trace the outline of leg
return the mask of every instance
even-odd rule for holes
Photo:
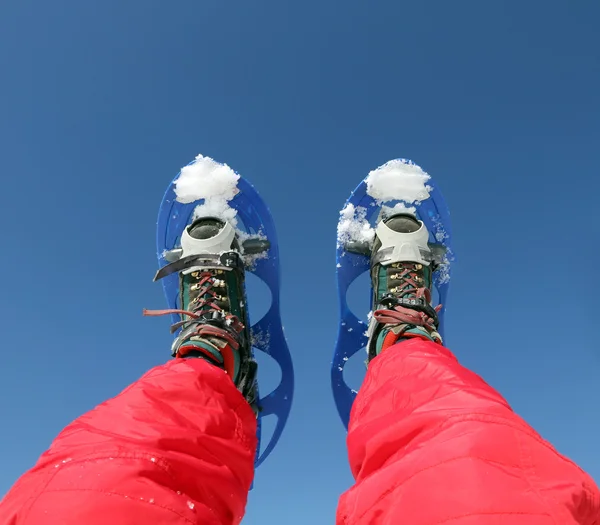
[[[237,247],[237,240],[231,226],[219,220],[201,218],[183,231],[181,259],[162,268],[156,276],[162,277],[178,271],[180,284],[179,309],[153,312],[159,314],[177,312],[183,320],[174,327],[182,330],[173,345],[174,361],[154,369],[115,398],[106,402],[68,426],[30,472],[19,481],[2,502],[0,508],[0,525],[48,524],[131,525],[142,523],[236,525],[241,521],[253,475],[256,446],[256,364],[252,358],[244,286],[244,269]]]
[[[378,224],[372,256],[373,316],[369,329],[369,371],[352,409],[348,438],[349,460],[357,484],[341,498],[338,513],[338,525],[384,525],[400,523],[415,525],[459,524],[600,525],[600,494],[592,479],[574,464],[560,455],[511,409],[506,400],[475,374],[461,366],[451,352],[442,346],[436,312],[431,303],[432,262],[426,227],[413,216],[400,214]]]
[[[240,523],[253,475],[253,468],[256,445],[256,419],[252,410],[225,372],[201,359],[178,359],[153,369],[119,395],[79,418],[63,430],[32,470],[20,479],[0,504],[0,525],[44,524],[131,525],[142,523],[230,525]]]
[[[592,479],[573,463],[559,454],[513,411],[504,399],[478,376],[460,365],[450,351],[435,343],[415,338],[391,346],[372,362],[353,409],[348,436],[349,460],[357,484],[340,499],[337,523],[345,525],[408,523],[413,525],[454,524],[581,524],[592,525],[600,523],[600,494]]]

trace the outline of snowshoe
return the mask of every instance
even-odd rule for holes
[[[157,250],[159,270],[155,278],[162,280],[174,327],[173,354],[207,358],[226,370],[257,412],[259,445],[255,465],[260,465],[272,451],[280,437],[290,412],[293,395],[294,379],[291,357],[282,329],[279,301],[279,259],[276,233],[270,212],[252,185],[226,165],[218,163],[211,158],[198,155],[195,160],[181,170],[168,187],[160,207],[157,228]],[[272,300],[270,308],[264,317],[250,326],[252,298],[246,303],[245,272],[252,272],[270,288]],[[266,353],[277,361],[282,371],[282,380],[274,391],[263,397],[259,393],[260,370],[256,371],[255,350]],[[277,421],[272,437],[261,453],[261,418],[275,414]],[[228,347],[222,352],[223,340]]]
[[[425,311],[432,320],[427,333],[442,341],[450,277],[450,267],[455,258],[451,246],[451,232],[449,212],[442,195],[432,178],[413,162],[403,159],[395,159],[372,171],[354,190],[340,214],[337,239],[337,275],[340,318],[337,339],[332,362],[331,377],[334,399],[343,424],[348,427],[351,408],[357,393],[349,387],[344,378],[344,369],[349,359],[362,349],[366,349],[368,359],[375,358],[381,325],[377,320],[369,322],[372,312],[360,319],[348,307],[347,294],[350,284],[364,272],[371,272],[371,294],[373,311],[400,306]],[[391,227],[396,221],[420,223],[424,226],[411,232],[419,237],[408,242],[398,242]],[[417,295],[416,290],[422,287],[429,284],[431,296],[424,297],[421,292]],[[408,326],[405,331],[413,330],[413,326]],[[414,286],[407,282],[407,278],[412,280]]]

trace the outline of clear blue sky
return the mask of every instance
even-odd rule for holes
[[[278,227],[283,265],[283,316],[297,371],[296,401],[282,442],[258,472],[244,524],[313,523],[333,523],[337,496],[352,483],[345,457],[344,436],[329,390],[329,364],[336,334],[335,233],[338,212],[352,188],[372,169],[394,157],[410,157],[435,176],[451,208],[458,263],[454,271],[447,321],[447,343],[461,359],[497,388],[540,433],[600,480],[600,457],[598,453],[600,346],[597,338],[599,218],[597,208],[600,130],[600,38],[597,31],[600,6],[596,1],[414,2],[249,1],[183,0],[106,0],[102,2],[5,0],[0,5],[0,110],[2,251],[0,394],[0,495],[30,466],[64,425],[169,357],[168,319],[141,318],[142,307],[164,307],[161,286],[153,284],[155,219],[164,188],[179,169],[200,152],[226,163],[250,179],[270,205]],[[274,384],[274,368],[264,365],[263,383]]]

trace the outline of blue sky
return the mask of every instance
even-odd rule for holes
[[[102,2],[6,0],[0,4],[0,111],[2,244],[0,270],[4,277],[0,298],[3,351],[0,358],[0,414],[2,418],[0,495],[34,462],[64,425],[169,357],[168,319],[142,319],[141,308],[164,307],[161,286],[150,282],[155,271],[155,220],[161,197],[171,178],[199,152],[227,163],[254,183],[270,206],[278,228],[283,269],[283,319],[295,361],[298,386],[290,421],[279,446],[258,472],[244,524],[333,522],[337,496],[352,483],[345,457],[344,434],[329,391],[329,364],[336,336],[335,231],[338,213],[350,191],[368,171],[394,157],[410,157],[435,177],[451,208],[457,264],[454,270],[447,320],[447,342],[460,359],[503,393],[518,412],[559,449],[600,480],[600,460],[598,455],[600,346],[595,333],[598,284],[593,267],[600,238],[597,206],[600,128],[600,40],[596,26],[600,8],[594,1],[416,2],[332,2],[107,0]],[[276,382],[274,367],[264,364],[264,385]]]

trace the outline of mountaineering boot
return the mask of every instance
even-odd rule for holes
[[[372,303],[373,314],[368,328],[368,359],[371,360],[384,350],[400,340],[416,337],[442,344],[442,339],[437,330],[438,326],[437,311],[431,305],[432,274],[435,269],[433,255],[428,243],[429,234],[425,225],[411,214],[401,213],[378,222],[371,254],[371,276],[373,292]]]
[[[182,329],[172,344],[172,355],[176,358],[200,358],[224,370],[232,379],[234,383],[256,412],[257,408],[257,398],[256,379],[257,365],[252,356],[248,314],[246,303],[244,266],[240,251],[240,245],[234,228],[227,222],[211,217],[204,217],[196,220],[185,229],[181,237],[181,248],[173,250],[164,256],[171,262],[156,272],[155,281],[177,272],[179,276],[179,308],[175,310],[144,311],[145,315],[162,315],[176,313],[183,319],[171,327],[172,332]]]

